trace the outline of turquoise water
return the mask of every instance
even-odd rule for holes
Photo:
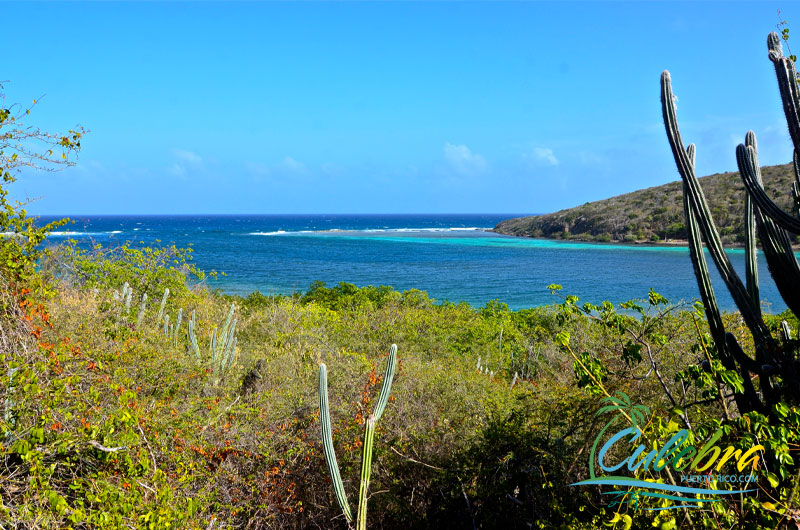
[[[478,307],[495,298],[516,309],[559,302],[546,288],[551,283],[563,284],[565,294],[577,294],[582,300],[597,303],[604,300],[616,302],[645,297],[651,287],[673,301],[690,302],[699,296],[687,248],[578,243],[509,237],[484,231],[517,214],[465,215],[358,215],[208,216],[74,216],[77,222],[54,235],[53,242],[72,237],[86,244],[92,241],[111,245],[126,241],[153,245],[156,241],[194,247],[194,262],[200,269],[224,271],[228,275],[209,282],[209,286],[242,295],[257,290],[267,294],[286,294],[304,290],[316,279],[332,285],[342,281],[360,285],[391,285],[399,290],[421,289],[437,300],[464,301]],[[761,292],[767,311],[776,312],[786,309],[760,255]],[[713,280],[721,306],[731,311],[736,308],[715,271]],[[733,264],[743,276],[744,252],[738,248],[729,252]]]

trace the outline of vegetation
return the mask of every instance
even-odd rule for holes
[[[678,181],[655,187],[644,189],[548,214],[512,219],[501,222],[494,228],[496,232],[508,235],[602,242],[653,242],[686,241],[688,236],[684,217],[682,195],[682,183]],[[709,210],[714,216],[722,243],[726,245],[745,245],[744,214],[745,188],[738,173],[728,172],[698,178],[704,191]],[[780,193],[776,200],[779,207],[789,210],[795,205],[789,192],[794,181],[792,164],[761,167],[764,188],[773,194]]]
[[[495,300],[478,309],[465,304],[436,304],[422,291],[315,282],[301,295],[232,297],[206,290],[187,250],[173,248],[96,247],[87,251],[68,244],[44,255],[37,245],[47,234],[26,220],[22,206],[5,202],[7,221],[17,231],[3,238],[0,284],[0,522],[2,528],[204,529],[243,528],[367,528],[366,506],[372,528],[536,528],[551,529],[794,528],[799,522],[800,470],[794,454],[800,446],[800,412],[795,375],[800,323],[791,311],[775,317],[758,312],[754,234],[761,238],[772,274],[793,310],[792,253],[782,233],[798,221],[774,215],[759,188],[754,136],[738,150],[749,198],[742,208],[749,267],[745,284],[727,268],[712,218],[693,177],[693,146],[684,151],[674,118],[668,75],[663,84],[666,123],[685,183],[685,220],[703,301],[692,307],[676,307],[657,292],[619,305],[586,303],[551,284],[555,305],[516,311]],[[603,454],[622,463],[627,453],[631,478],[675,486],[685,482],[654,448],[670,446],[684,454],[696,453],[687,472],[702,474],[708,486],[724,492],[738,487],[715,478],[734,455],[740,472],[756,477],[753,490],[741,495],[647,496],[633,486],[608,492],[595,485],[574,485],[600,476]],[[742,311],[723,315],[716,310],[701,246],[703,239]],[[625,444],[602,448],[613,428],[630,428],[643,444],[633,457]],[[359,498],[355,515],[346,499]]]

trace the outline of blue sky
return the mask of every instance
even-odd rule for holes
[[[40,197],[28,210],[40,214],[159,213],[332,213],[547,212],[678,179],[660,116],[659,77],[662,70],[671,70],[684,141],[697,143],[700,175],[735,169],[734,149],[749,128],[757,133],[762,165],[789,162],[791,151],[773,71],[766,52],[766,35],[776,27],[780,7],[800,53],[800,8],[790,2],[504,3],[94,3],[4,3],[2,80],[6,80],[6,103],[25,102],[44,94],[29,121],[53,132],[79,124],[89,129],[77,167],[58,173],[25,173],[12,189],[16,199]]]

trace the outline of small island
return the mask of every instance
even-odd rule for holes
[[[501,222],[494,228],[494,232],[507,235],[580,241],[664,244],[686,244],[686,234],[682,198],[682,186],[680,180],[664,184],[546,214],[511,219]],[[710,206],[723,243],[730,246],[741,246],[744,241],[744,187],[738,172],[725,172],[706,176],[699,179]],[[790,211],[795,209],[790,191],[794,180],[791,164],[762,167],[762,173],[765,189],[783,210]]]

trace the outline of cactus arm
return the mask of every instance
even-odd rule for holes
[[[784,342],[789,342],[791,339],[791,329],[787,321],[783,320],[781,322],[781,335]]]
[[[195,358],[199,366],[201,362],[200,349],[197,340],[195,329],[195,310],[192,311],[192,316],[188,324],[188,330],[189,340],[191,347],[194,352]]]
[[[219,363],[219,376],[222,377],[230,368],[232,364],[236,345],[235,329],[237,321],[234,318],[227,335],[224,339],[222,350],[222,352]]]
[[[228,334],[232,324],[232,322],[235,327],[235,323],[233,318],[235,307],[236,306],[232,303],[222,326],[220,334],[220,338],[227,341]]]
[[[397,348],[396,344],[391,344],[390,352],[382,385],[374,412],[375,421],[378,421],[382,416],[388,401],[389,396],[395,371],[396,363]]]
[[[797,85],[797,76],[794,64],[789,58],[783,56],[780,36],[775,32],[771,32],[768,36],[768,55],[774,66],[782,103],[790,134],[795,150],[800,150],[800,105],[800,96]]]
[[[746,284],[747,291],[752,301],[753,305],[760,306],[760,298],[758,278],[756,227],[754,208],[751,198],[746,194],[745,199],[744,212],[745,244]]]
[[[230,354],[228,358],[227,364],[224,370],[229,371],[234,362],[236,350],[237,340],[237,338],[234,338],[231,347]]]
[[[797,84],[797,74],[793,62],[788,58],[783,56],[780,38],[776,32],[771,32],[768,37],[769,58],[773,63],[775,70],[782,102],[790,134],[794,147],[796,163],[797,153],[800,149],[800,95]],[[749,176],[742,175],[745,186],[757,206],[763,210],[764,214],[771,218],[781,227],[793,233],[800,233],[800,220],[796,217],[785,212],[770,199],[759,182]],[[798,179],[797,164],[795,164],[796,181]]]
[[[792,184],[791,192],[793,197],[794,213],[800,218],[800,153],[798,150],[794,150],[793,155],[793,165],[795,177],[795,180]]]
[[[366,530],[367,502],[367,497],[371,473],[372,454],[375,430],[375,427],[377,419],[374,415],[370,415],[365,422],[365,433],[363,446],[361,476],[360,485],[356,530]]]
[[[177,349],[178,344],[179,334],[179,330],[182,324],[183,314],[183,310],[181,307],[178,311],[177,316],[172,335],[173,337],[174,345]]]
[[[756,230],[756,224],[754,206],[751,198],[749,194],[745,194],[744,218],[745,236],[746,287],[753,303],[756,307],[760,307],[760,303],[757,262]],[[751,145],[756,148],[756,143],[755,134],[749,131],[746,136],[746,144]]]
[[[661,92],[662,110],[666,131],[676,164],[688,191],[689,201],[710,254],[731,295],[758,344],[771,344],[772,340],[769,330],[763,321],[758,307],[753,305],[751,298],[724,250],[711,214],[687,153],[684,149],[676,117],[676,113],[669,72],[664,70],[661,77]]]
[[[791,190],[795,212],[796,216],[800,217],[800,185],[797,181],[792,184]]]
[[[147,293],[143,293],[142,299],[139,312],[137,318],[136,327],[139,328],[141,327],[145,314],[146,310],[147,299],[148,299]]]
[[[687,236],[690,254],[699,290],[713,340],[718,347],[721,359],[729,370],[729,358],[725,349],[725,331],[718,306],[705,257],[696,218],[689,202],[688,186],[685,182],[683,198],[685,216],[687,220]],[[693,150],[694,146],[692,143],[688,148]]]
[[[166,304],[169,294],[169,289],[165,288],[160,305],[156,320],[156,324],[160,323],[163,317]]]
[[[800,310],[800,268],[792,250],[791,243],[785,231],[774,225],[770,220],[759,213],[759,233],[769,269],[781,296],[789,308],[797,315]]]
[[[168,337],[169,335],[169,314],[165,314],[167,315],[164,315],[164,324],[163,331],[164,335]]]
[[[738,370],[734,353],[740,353],[751,365],[756,363],[746,356],[733,335],[726,333],[721,317],[702,246],[701,238],[696,218],[689,202],[688,184],[684,183],[683,188],[683,197],[684,211],[687,222],[687,239],[694,270],[712,338],[717,349],[721,361],[725,369],[739,371],[745,383],[745,395],[733,394],[740,413],[750,412],[760,405],[751,381],[749,373],[745,368]],[[693,168],[695,161],[695,145],[691,143],[687,149],[688,157]],[[737,348],[736,352],[731,350]]]
[[[796,234],[800,234],[800,219],[784,211],[772,201],[766,193],[762,185],[757,182],[751,174],[741,174],[742,180],[748,194],[752,199],[755,205],[760,209],[778,225],[782,228],[788,231]]]
[[[756,206],[755,215],[758,221],[759,233],[767,262],[771,274],[782,297],[790,309],[797,314],[800,309],[800,268],[794,255],[788,235]],[[761,175],[757,157],[757,152],[754,133],[750,131],[747,136],[747,145],[740,144],[736,150],[739,171],[742,176],[761,185]]]
[[[353,521],[352,512],[346,497],[333,446],[327,390],[327,372],[325,363],[321,363],[319,370],[319,397],[320,419],[324,454],[327,465],[333,484],[338,503],[349,525]]]
[[[217,355],[217,332],[216,327],[212,330],[211,351],[211,361],[212,373],[215,377],[217,369],[216,367],[217,363],[216,361]]]

